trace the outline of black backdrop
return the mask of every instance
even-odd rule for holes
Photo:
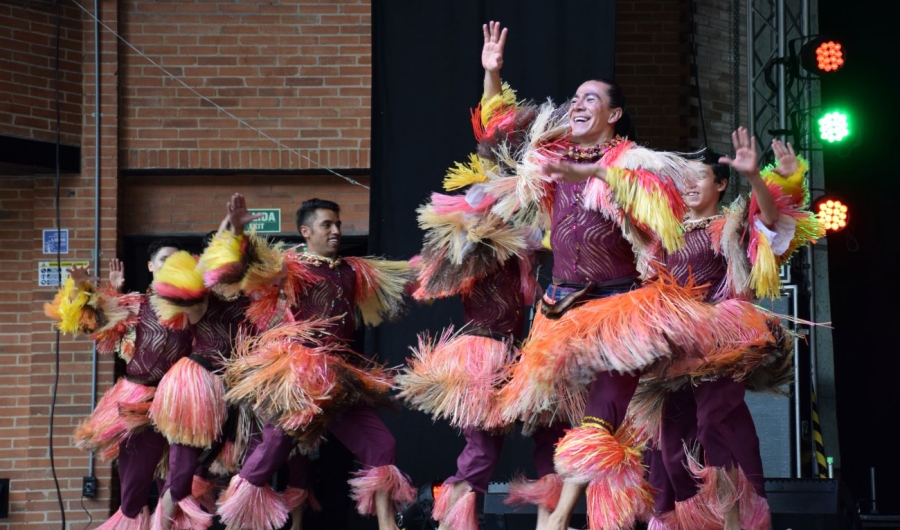
[[[370,233],[370,253],[396,259],[407,259],[419,251],[423,235],[417,225],[415,209],[434,191],[439,191],[444,174],[455,161],[463,161],[475,147],[470,124],[470,109],[478,104],[484,80],[480,57],[483,40],[481,24],[497,19],[510,29],[502,75],[522,97],[540,100],[550,97],[557,102],[567,101],[582,81],[600,76],[613,77],[615,1],[611,0],[569,0],[562,2],[500,0],[404,2],[393,0],[373,0],[373,70],[372,183]],[[398,441],[397,464],[419,485],[447,477],[455,471],[455,460],[464,443],[462,437],[444,423],[433,424],[428,416],[414,411],[404,410],[383,415]],[[451,322],[461,325],[461,306],[457,300],[445,300],[429,306],[414,306],[404,319],[369,331],[366,348],[394,366],[403,363],[420,330],[438,331]],[[517,470],[533,475],[531,441],[516,434],[508,440],[493,481],[507,481]]]

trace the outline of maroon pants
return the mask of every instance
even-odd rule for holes
[[[700,443],[706,466],[728,468],[739,465],[760,495],[764,495],[763,473],[758,439],[750,412],[744,400],[745,385],[728,378],[723,378],[713,381],[703,382],[695,387],[689,385],[668,395],[664,404],[662,431],[660,446],[664,467],[675,493],[675,500],[680,502],[695,496],[698,486],[686,467],[684,446],[692,447],[695,441]]]
[[[469,428],[462,431],[466,440],[466,445],[457,460],[457,472],[444,482],[449,484],[461,481],[467,482],[475,492],[485,493],[489,482],[500,456],[505,436],[494,434],[481,430]],[[564,427],[557,424],[551,427],[538,429],[532,436],[534,443],[533,456],[538,478],[554,472],[553,457],[555,444],[564,435]]]
[[[585,407],[584,416],[591,416],[608,422],[613,432],[619,427],[624,420],[628,405],[635,393],[639,380],[639,375],[621,374],[614,372],[600,372],[596,374],[595,379],[590,388]]]
[[[197,461],[204,450],[200,448],[178,444],[170,444],[168,457],[169,469],[163,488],[160,492],[161,497],[167,490],[171,490],[171,497],[174,502],[178,502],[191,494],[193,483],[193,477],[197,475],[204,476],[204,471]]]
[[[166,439],[152,428],[147,428],[129,437],[119,444],[118,469],[121,501],[120,510],[126,516],[134,520],[148,503],[156,469],[166,447]],[[162,486],[158,484],[161,492]]]
[[[348,448],[365,468],[377,467],[394,464],[395,459],[396,441],[372,407],[359,405],[350,409],[331,422],[328,429],[330,433]],[[255,486],[260,487],[270,484],[273,476],[284,463],[288,462],[289,471],[288,485],[308,490],[311,485],[309,470],[310,462],[307,456],[298,454],[288,460],[295,445],[293,438],[278,427],[270,424],[263,429],[261,442],[252,449],[240,471],[240,476]]]

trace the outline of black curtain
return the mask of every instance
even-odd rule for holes
[[[406,259],[419,252],[423,234],[417,225],[415,209],[434,191],[439,191],[447,169],[476,149],[470,122],[470,110],[477,105],[482,92],[484,72],[481,66],[482,24],[496,19],[509,29],[502,76],[522,97],[537,100],[552,98],[557,104],[568,100],[582,81],[598,77],[613,78],[615,0],[569,0],[562,2],[500,0],[404,2],[393,0],[373,0],[373,66],[372,175],[370,234],[370,253],[396,259]],[[384,417],[398,441],[397,464],[420,485],[447,477],[455,471],[455,460],[464,443],[460,435],[443,423],[434,424],[422,413],[405,410],[385,413]],[[461,325],[461,306],[457,300],[443,300],[428,306],[413,306],[405,319],[369,331],[366,349],[391,365],[402,365],[421,330],[436,332],[451,323]],[[533,476],[530,441],[516,433],[507,440],[503,457],[494,475],[494,481],[507,481],[517,470]]]

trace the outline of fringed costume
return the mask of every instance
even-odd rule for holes
[[[233,300],[225,300],[206,288],[198,259],[186,252],[180,251],[170,256],[155,275],[153,303],[163,323],[175,329],[186,328],[192,330],[193,342],[190,355],[179,360],[160,381],[149,415],[155,427],[169,441],[169,472],[160,494],[164,495],[168,491],[176,507],[169,528],[202,529],[211,526],[215,505],[209,513],[200,509],[200,500],[192,494],[193,487],[210,469],[230,474],[236,473],[246,448],[249,426],[241,426],[237,408],[227,408],[225,397],[226,390],[222,376],[225,362],[230,358],[248,306],[248,298],[239,295]],[[163,510],[157,510],[153,517],[153,530],[163,527]],[[226,425],[236,426],[229,432],[225,432]],[[229,414],[235,416],[226,423]]]
[[[664,267],[679,285],[700,284],[707,287],[704,301],[711,311],[711,319],[693,322],[685,332],[717,338],[708,350],[694,351],[693,347],[645,371],[631,411],[637,431],[653,439],[647,456],[650,461],[650,480],[657,492],[653,516],[648,527],[658,529],[722,529],[726,512],[738,503],[741,529],[764,530],[772,527],[765,496],[759,442],[750,412],[744,399],[746,390],[776,391],[790,380],[794,337],[775,315],[746,301],[754,295],[761,298],[779,293],[778,266],[788,260],[795,249],[823,235],[814,216],[805,210],[808,198],[802,185],[795,191],[776,183],[770,167],[763,172],[782,215],[772,231],[758,220],[759,210],[752,196],[749,209],[741,196],[722,215],[685,222],[685,248],[664,256]],[[786,182],[801,182],[807,165],[800,159],[800,169]],[[724,352],[717,344],[728,340],[733,347]]]
[[[518,149],[534,116],[534,107],[517,107],[513,93],[506,87],[502,95],[482,103],[472,118],[479,147],[466,164],[458,163],[449,170],[444,182],[446,191],[467,190],[454,196],[436,193],[418,210],[420,227],[426,232],[417,267],[418,288],[413,296],[423,301],[459,295],[462,299],[464,325],[456,330],[452,325],[435,337],[423,332],[403,373],[398,377],[399,395],[410,407],[461,429],[467,443],[458,457],[456,473],[443,482],[432,515],[444,527],[456,530],[478,529],[476,496],[485,492],[500,456],[505,436],[511,425],[501,422],[497,391],[508,378],[510,368],[518,354],[517,341],[523,332],[525,307],[532,305],[537,291],[533,262],[541,241],[539,227],[523,222],[524,217],[506,220],[489,210],[497,198],[485,192],[484,184],[503,162],[492,147],[500,142],[508,149]],[[563,426],[557,424],[533,432],[535,462],[540,481],[515,480],[510,501],[538,504],[550,510],[554,509],[562,484],[552,467],[553,446],[562,434]],[[451,499],[455,484],[466,483],[458,498]]]
[[[45,315],[58,321],[57,325],[62,332],[87,334],[97,341],[99,353],[117,352],[126,362],[125,376],[117,381],[103,396],[90,416],[80,424],[75,433],[75,444],[80,448],[94,452],[104,460],[117,460],[121,492],[120,509],[99,528],[106,530],[147,530],[151,527],[148,503],[153,482],[168,447],[165,438],[151,426],[149,413],[159,382],[170,368],[190,353],[191,335],[190,330],[172,330],[163,326],[151,305],[150,296],[137,293],[119,294],[110,289],[100,290],[88,282],[77,285],[69,278],[52,303],[45,305]]]
[[[232,295],[243,292],[250,300],[247,315],[258,331],[255,335],[239,336],[236,354],[226,365],[225,374],[228,402],[251,409],[265,425],[260,442],[251,451],[219,501],[218,514],[229,527],[273,530],[285,524],[289,511],[309,497],[308,457],[327,430],[351,450],[364,467],[349,483],[360,514],[374,514],[374,497],[386,491],[398,506],[413,502],[414,490],[407,479],[394,465],[395,440],[372,407],[383,402],[393,383],[387,370],[351,350],[349,343],[358,321],[373,326],[400,313],[404,295],[413,275],[408,263],[362,258],[327,258],[280,247],[253,235],[235,236],[227,231],[216,238],[201,257],[206,284],[217,292]],[[288,488],[283,495],[271,489],[272,475],[287,461],[289,466]]]

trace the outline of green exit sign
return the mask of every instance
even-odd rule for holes
[[[268,209],[248,209],[251,214],[261,214],[261,217],[247,224],[244,230],[249,231],[254,230],[258,233],[281,233],[281,208],[270,208]]]

